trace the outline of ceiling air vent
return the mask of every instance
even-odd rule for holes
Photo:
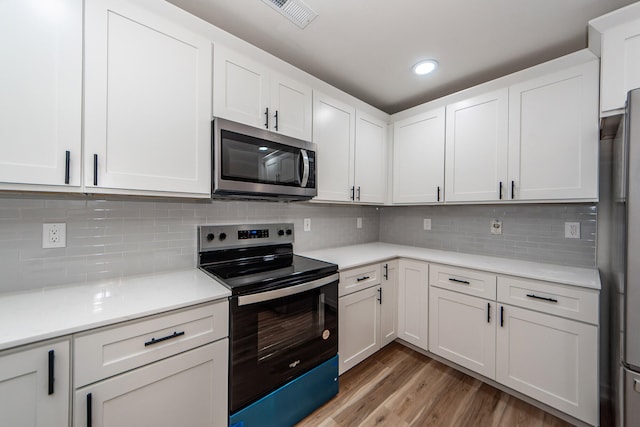
[[[276,10],[292,22],[301,28],[305,28],[318,14],[314,11],[301,0],[264,0],[262,1]]]

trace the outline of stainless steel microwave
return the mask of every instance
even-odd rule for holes
[[[226,197],[283,200],[307,200],[317,195],[316,182],[316,144],[265,130],[219,118],[215,118],[212,123],[213,156],[212,193],[213,197]]]

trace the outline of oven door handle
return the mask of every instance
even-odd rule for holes
[[[238,296],[238,305],[240,306],[273,300],[279,298],[296,294],[324,286],[339,280],[339,274],[337,273],[330,276],[293,286],[248,295]]]

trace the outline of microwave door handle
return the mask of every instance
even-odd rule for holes
[[[309,176],[309,159],[307,151],[303,149],[300,150],[302,161],[302,165],[303,169],[302,173],[302,177],[300,181],[300,186],[304,188],[307,184]]]

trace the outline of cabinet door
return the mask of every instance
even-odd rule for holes
[[[303,84],[291,79],[284,75],[272,71],[270,74],[271,88],[270,92],[271,116],[269,123],[271,130],[296,138],[311,142],[312,136],[312,106],[313,100],[311,87]]]
[[[355,152],[355,197],[357,202],[384,204],[386,195],[387,172],[386,139],[387,125],[386,123],[360,111],[356,111]]]
[[[594,60],[585,64],[512,86],[509,90],[509,193],[506,198],[524,200],[581,199],[596,200],[598,196],[598,144],[599,140],[598,109],[598,60]]]
[[[46,190],[53,191],[78,191],[80,186],[81,152],[82,28],[82,0],[61,0],[52,5],[47,2],[32,0],[8,0],[0,2],[0,49],[3,58],[0,85],[0,183],[3,188],[16,189],[9,184],[35,184],[55,186]],[[69,183],[65,185],[67,151],[69,155]]]
[[[399,260],[398,293],[398,337],[425,350],[429,349],[427,336],[428,328],[428,264],[422,262],[406,260]]]
[[[342,374],[380,349],[379,325],[380,313],[379,292],[380,286],[374,286],[339,298],[339,373]]]
[[[598,389],[598,336],[597,327],[570,320],[511,306],[500,305],[498,317],[496,356],[496,381],[593,425],[597,425],[599,421],[598,410],[599,406]]]
[[[313,140],[317,145],[316,165],[317,171],[317,185],[318,193],[315,200],[350,202],[354,193],[354,175],[353,171],[355,136],[355,108],[314,91],[313,126]]]
[[[382,265],[383,272],[382,274],[381,293],[380,338],[380,343],[381,347],[385,346],[396,339],[398,334],[398,260],[387,262]]]
[[[506,197],[508,122],[508,90],[506,88],[446,106],[446,201],[496,201]]]
[[[70,363],[69,340],[0,356],[0,424],[8,426],[35,427],[65,427],[69,425],[69,393]],[[52,357],[53,371],[49,370],[49,357]],[[49,374],[54,375],[51,383]]]
[[[393,162],[393,203],[435,203],[444,201],[445,130],[445,111],[444,107],[398,122],[394,123]]]
[[[429,351],[445,358],[491,379],[495,379],[495,303],[479,298],[457,293],[434,287],[429,288]]]
[[[210,193],[211,74],[211,43],[206,39],[190,32],[186,29],[123,0],[94,0],[86,3],[85,52],[85,191],[126,193],[122,190],[189,193],[207,197]],[[97,155],[97,175],[93,164]]]
[[[214,88],[213,95],[215,116],[261,128],[271,129],[272,112],[268,112],[270,94],[269,77],[269,72],[268,68],[259,63],[217,44],[214,49]]]
[[[146,426],[169,427],[182,425],[187,426],[223,426],[228,424],[227,403],[228,342],[226,338],[207,345],[122,374],[76,391],[74,409],[74,425],[79,426],[87,425],[89,411],[92,427],[131,427]]]

